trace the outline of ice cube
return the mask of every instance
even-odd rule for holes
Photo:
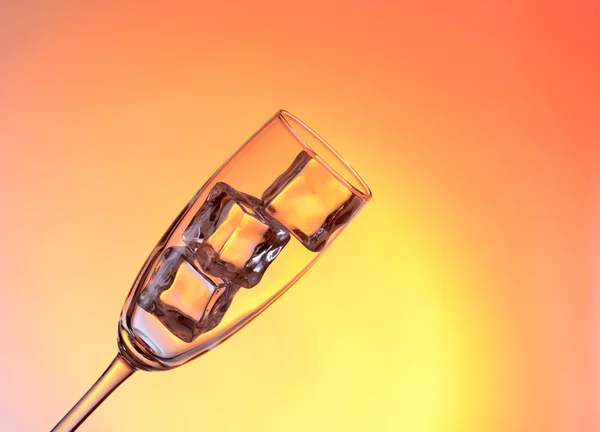
[[[214,293],[209,302],[207,309],[200,326],[200,333],[204,333],[212,329],[218,325],[229,308],[237,291],[239,290],[240,286],[232,283],[228,283],[221,287]]]
[[[307,152],[302,151],[284,173],[282,173],[264,193],[262,197],[267,213],[282,224],[289,230],[311,251],[319,251],[323,249],[331,235],[340,227],[347,223],[350,219],[363,204],[362,199],[353,193],[320,162],[312,157]]]
[[[172,247],[165,250],[149,281],[138,298],[138,304],[146,311],[156,316],[165,327],[182,340],[189,343],[201,334],[214,328],[221,320],[231,303],[238,288],[235,284],[206,276],[194,263],[193,253],[186,247]]]
[[[238,285],[249,288],[258,284],[266,270],[290,239],[290,234],[283,226],[265,213],[261,201],[256,198],[238,191],[221,181],[215,185],[183,234],[183,240],[195,254],[196,259],[204,271],[213,276],[229,280]]]

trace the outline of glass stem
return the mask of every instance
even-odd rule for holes
[[[96,382],[79,401],[50,432],[68,432],[76,430],[81,423],[126,379],[133,374],[134,370],[120,355],[117,355],[108,368]]]

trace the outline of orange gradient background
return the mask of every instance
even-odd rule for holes
[[[286,108],[312,126],[348,159],[373,189],[374,197],[318,264],[285,296],[231,340],[192,363],[169,372],[135,374],[88,419],[81,431],[245,431],[584,432],[600,431],[598,301],[600,239],[600,11],[596,2],[498,2],[440,1],[198,2],[197,6],[134,2],[5,2],[0,3],[0,162],[2,309],[1,314],[0,431],[48,431],[98,377],[116,353],[116,329],[120,308],[140,267],[165,228],[214,170],[279,108]]]

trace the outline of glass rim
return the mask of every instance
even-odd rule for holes
[[[276,115],[300,143],[310,154],[314,158],[318,161],[352,192],[367,201],[372,198],[372,193],[369,187],[366,183],[351,165],[324,139],[309,126],[297,117],[288,111],[283,109],[278,109]],[[338,159],[351,177],[356,183],[351,182],[334,168],[314,149],[306,141],[295,127],[291,125],[287,118],[290,118],[304,128],[306,133],[308,133],[329,151],[332,155]]]

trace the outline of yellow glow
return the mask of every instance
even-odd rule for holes
[[[597,311],[597,266],[592,254],[598,247],[598,93],[600,24],[589,2],[493,2],[344,2],[324,0],[317,3],[273,2],[151,2],[69,2],[0,2],[0,46],[0,183],[3,299],[0,431],[48,431],[101,374],[116,353],[115,338],[118,313],[139,268],[177,213],[218,167],[279,108],[287,108],[319,133],[352,164],[372,189],[373,197],[309,272],[275,304],[227,342],[189,364],[165,373],[137,372],[86,421],[80,431],[441,432],[588,432],[600,430],[598,408]],[[269,155],[253,158],[261,185]],[[155,317],[146,313],[140,325],[163,327]],[[308,231],[319,225],[301,218]],[[243,192],[261,194],[259,186]]]

